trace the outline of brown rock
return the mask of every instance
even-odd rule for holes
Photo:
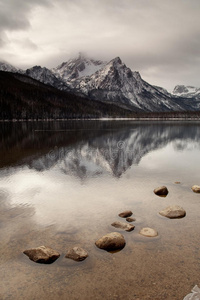
[[[200,193],[200,186],[196,185],[192,186],[192,188],[193,192],[198,193]]]
[[[168,194],[168,190],[167,187],[163,186],[161,187],[157,187],[159,188],[154,189],[154,193],[159,196],[166,196]]]
[[[120,217],[125,218],[130,217],[132,214],[132,212],[128,210],[126,211],[125,211],[119,214]]]
[[[159,214],[168,218],[172,219],[177,218],[181,218],[185,217],[186,213],[186,212],[182,207],[175,205],[174,206],[170,206],[159,212]]]
[[[65,257],[68,258],[72,259],[76,261],[81,261],[85,260],[88,256],[88,253],[83,249],[79,247],[74,247],[70,249],[69,249]]]
[[[182,182],[177,181],[173,183],[177,184],[180,184]]]
[[[118,221],[115,222],[111,224],[111,225],[115,227],[115,228],[119,228],[129,232],[130,231],[132,231],[135,227],[134,225],[120,222]]]
[[[131,217],[127,217],[126,220],[128,222],[132,222],[136,221],[136,219]]]
[[[26,249],[23,253],[29,257],[29,259],[35,262],[40,263],[49,264],[54,262],[60,255],[59,253],[51,248],[43,246],[39,246],[41,247],[34,248],[27,250]]]
[[[118,250],[124,248],[124,247],[126,243],[123,235],[117,232],[113,232],[105,235],[95,242],[96,246],[101,249],[108,250],[106,251],[111,251]]]
[[[147,237],[153,237],[158,236],[158,232],[154,229],[150,228],[146,227],[148,228],[143,228],[140,230],[140,234]]]

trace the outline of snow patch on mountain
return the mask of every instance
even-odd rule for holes
[[[118,56],[107,63],[100,60],[89,59],[80,53],[79,56],[61,64],[57,67],[51,70],[44,67],[35,66],[25,71],[16,68],[11,65],[4,63],[0,63],[0,70],[18,73],[23,73],[45,84],[50,85],[58,89],[70,92],[89,99],[100,101],[107,103],[112,103],[121,107],[135,111],[159,112],[172,111],[196,110],[200,108],[200,88],[196,88],[191,86],[176,86],[172,94],[160,87],[151,85],[142,79],[139,72],[133,71],[124,64]]]
[[[106,62],[105,62],[98,60],[89,59],[80,53],[78,58],[72,59],[68,61],[63,63],[55,68],[52,69],[53,74],[54,73],[57,78],[61,78],[66,81],[69,81],[75,79],[81,78],[86,76],[90,76],[106,65]]]
[[[18,68],[17,68],[10,64],[5,62],[0,62],[0,71],[11,72],[15,73],[19,73],[23,74],[24,72],[24,71]]]
[[[176,85],[172,93],[173,94],[180,97],[192,98],[195,97],[200,98],[200,88],[192,86],[178,85]]]
[[[78,92],[93,100],[99,100],[108,103],[113,103],[122,107],[135,110],[156,111],[182,110],[181,106],[177,103],[173,101],[169,95],[149,84],[142,79],[139,72],[134,72],[123,63],[119,57],[116,57],[100,69],[90,76],[75,78],[71,80],[67,79],[67,83],[73,90]]]

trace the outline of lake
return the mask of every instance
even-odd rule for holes
[[[194,185],[200,185],[200,122],[176,122],[90,121],[50,122],[0,122],[0,237],[0,299],[55,299],[93,299],[111,299],[142,300],[146,299],[171,300],[183,299],[197,283],[200,287],[200,251],[199,247],[200,235],[200,194],[196,194],[190,189]],[[31,261],[23,254],[23,250],[45,245],[58,251],[62,255],[52,264],[38,264]],[[124,235],[127,244],[121,251],[110,253],[95,247],[95,241],[105,234],[118,231]],[[111,226],[114,221],[124,221],[117,215],[124,210],[132,210],[135,228],[132,232],[126,232]],[[186,216],[181,219],[168,219],[159,215],[159,211],[170,205],[181,205],[186,211]],[[66,250],[74,246],[79,246],[87,250],[89,257],[81,263],[65,258]],[[152,238],[141,236],[138,232],[144,227],[150,227],[158,230],[158,237]],[[153,192],[154,188],[166,185],[170,193],[165,198],[156,196]]]

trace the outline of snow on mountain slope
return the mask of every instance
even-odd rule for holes
[[[105,62],[98,60],[89,59],[84,56],[80,53],[78,58],[72,59],[68,61],[63,63],[57,67],[52,69],[52,71],[55,75],[57,78],[61,78],[66,81],[68,81],[79,78],[92,75],[93,74],[100,69],[105,66],[106,62]]]
[[[24,71],[18,68],[17,68],[10,64],[5,62],[0,62],[0,71],[3,71],[17,73],[24,73]]]
[[[31,68],[26,70],[25,74],[30,77],[35,79],[45,84],[50,85],[57,88],[61,90],[68,90],[68,89],[67,85],[63,82],[61,78],[57,78],[54,73],[50,70],[44,67],[43,68],[39,66],[35,66]]]
[[[200,108],[200,89],[192,87],[179,86],[175,87],[173,94],[168,93],[164,88],[151,85],[142,79],[139,72],[133,71],[124,64],[118,56],[116,58],[107,63],[99,60],[90,59],[81,54],[79,54],[78,58],[71,59],[68,61],[51,70],[37,66],[31,68],[24,71],[18,69],[8,64],[0,63],[0,70],[15,72],[20,73],[22,72],[31,77],[41,82],[52,86],[61,90],[64,90],[92,100],[96,100],[108,103],[113,103],[121,107],[135,111],[159,112],[170,111],[196,110]]]
[[[156,111],[183,110],[183,108],[170,97],[160,91],[143,80],[138,72],[133,72],[123,63],[119,57],[117,57],[90,76],[75,78],[67,81],[67,83],[73,90],[81,93],[93,100],[100,100],[109,103],[113,103],[126,108],[149,111]]]
[[[174,89],[172,93],[177,96],[181,97],[192,98],[192,97],[199,98],[200,100],[200,88],[195,87],[191,86],[177,85]]]

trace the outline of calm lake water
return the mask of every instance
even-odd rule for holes
[[[0,283],[0,299],[55,299],[87,299],[166,300],[182,300],[195,284],[200,285],[200,194],[192,193],[191,186],[195,184],[200,185],[200,122],[164,122],[80,121],[78,122],[0,123]],[[35,264],[23,254],[23,250],[42,245],[49,246],[61,253],[60,259],[50,265]],[[116,230],[123,234],[126,240],[126,248],[116,253],[111,253],[98,249],[94,242],[103,235]],[[127,209],[133,211],[135,229],[131,232],[124,232],[111,226],[112,222],[119,220],[118,213]],[[185,218],[170,220],[159,215],[159,211],[172,204],[181,205],[187,213]],[[83,262],[75,262],[65,258],[67,249],[74,246],[80,246],[88,251],[89,257]],[[159,234],[157,238],[148,238],[138,235],[142,227],[151,227],[157,230]],[[169,195],[165,198],[157,197],[153,192],[154,188],[165,185],[169,188]]]

